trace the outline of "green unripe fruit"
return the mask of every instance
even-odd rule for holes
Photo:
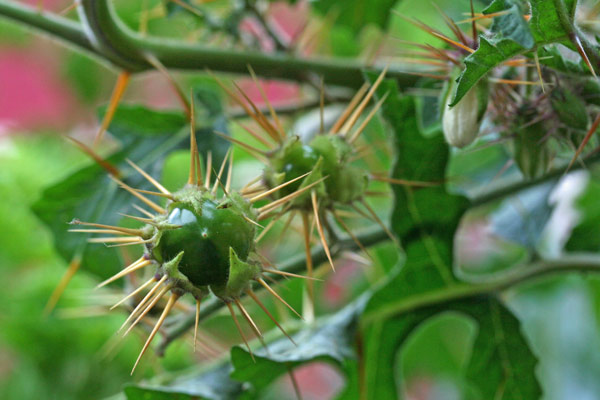
[[[178,265],[178,269],[194,286],[222,285],[227,282],[230,271],[230,247],[241,261],[246,261],[250,252],[253,248],[255,228],[245,220],[241,211],[233,204],[218,205],[214,200],[203,198],[199,207],[187,202],[178,202],[170,205],[167,220],[168,225],[178,226],[178,229],[168,229],[161,232],[159,240],[153,251],[154,257],[161,262],[171,260],[183,251],[184,253]]]
[[[353,150],[351,146],[344,138],[337,135],[319,135],[308,144],[303,144],[296,138],[289,139],[272,158],[270,166],[265,170],[265,177],[268,184],[273,187],[313,171],[307,178],[284,187],[278,194],[280,198],[294,192],[304,186],[326,176],[326,180],[315,188],[322,196],[320,196],[323,205],[327,206],[334,202],[347,204],[362,197],[368,185],[368,176],[363,170],[350,165],[349,160]],[[294,203],[301,207],[310,207],[310,197],[306,194]]]

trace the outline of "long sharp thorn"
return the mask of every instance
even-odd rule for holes
[[[142,300],[141,300],[118,330],[119,333],[137,314],[143,307],[156,291],[167,279],[167,275],[164,275],[150,290]]]
[[[85,222],[77,220],[74,220],[69,223],[75,225],[93,226],[94,227],[104,229],[112,230],[120,232],[120,233],[132,236],[140,236],[142,233],[142,231],[138,229],[125,228],[117,226],[108,225],[93,223]]]
[[[153,277],[147,281],[139,287],[130,293],[118,302],[112,306],[111,306],[110,310],[114,309],[125,302],[126,301],[139,293],[153,283],[157,281],[155,277]]]
[[[248,296],[250,296],[267,315],[280,330],[293,344],[297,346],[296,342],[290,337],[290,336],[282,327],[274,317],[254,293],[252,290],[248,289],[246,292]]]
[[[231,137],[221,132],[214,131],[214,133],[228,141],[239,146],[248,151],[252,155],[262,161],[268,160],[266,158],[267,153],[257,148],[247,144],[241,141]]]
[[[303,233],[303,237],[305,253],[305,259],[307,270],[308,277],[313,277],[313,264],[311,250],[311,241],[310,239],[312,231],[309,221],[309,214],[306,212],[302,212]],[[305,284],[307,285],[308,295],[310,302],[310,307],[314,309],[314,286],[312,281],[309,281]],[[313,315],[313,310],[310,310],[309,314]]]
[[[132,376],[140,360],[146,351],[153,339],[156,334],[162,325],[165,319],[171,310],[175,303],[180,296],[174,292],[169,299],[161,315],[156,323],[145,344],[137,359],[131,372]]]
[[[259,208],[258,210],[261,215],[265,210],[270,210],[279,206],[304,193],[323,181],[328,177],[326,176],[294,192],[286,196],[266,205]]]
[[[263,339],[263,336],[261,332],[251,317],[243,306],[239,299],[235,298],[234,301],[236,304],[238,308],[246,320],[265,348],[267,347]]]
[[[171,195],[172,193],[170,192],[162,185],[142,169],[129,159],[125,160],[138,172],[145,178],[153,185],[162,193],[166,195]]]
[[[476,22],[475,17],[474,9],[473,0],[470,0],[470,7],[472,22],[471,20],[472,30],[472,38],[474,43],[477,43],[478,37]]]
[[[257,278],[256,280],[272,295],[288,308],[301,319],[304,320],[304,318],[293,308],[278,294],[261,278]]]
[[[353,143],[357,139],[380,108],[387,98],[389,93],[388,92],[379,100],[364,120],[361,124],[352,135],[349,140],[349,143]]]
[[[414,181],[389,177],[376,174],[371,174],[370,178],[376,181],[384,182],[392,184],[408,186],[415,187],[429,187],[438,186],[441,184],[438,182]]]
[[[163,297],[165,293],[169,291],[173,286],[167,285],[160,290],[156,295],[148,304],[145,309],[141,312],[137,318],[125,332],[122,336],[126,336],[152,309]]]
[[[354,96],[342,114],[338,119],[333,126],[330,131],[333,134],[337,133],[341,128],[356,106],[360,101],[367,91],[369,87],[369,83],[364,83]]]
[[[68,232],[85,233],[107,234],[125,235],[132,236],[130,235],[122,232],[109,229],[69,229]]]
[[[395,237],[389,229],[377,215],[375,212],[365,200],[360,201],[367,210],[372,217],[382,228],[393,242],[396,243],[397,241]]]
[[[225,192],[228,193],[230,192],[232,180],[234,163],[234,153],[235,152],[231,151],[229,161],[229,165],[228,172],[226,180],[225,188]]]
[[[317,228],[322,245],[333,271],[335,272],[335,268],[332,260],[329,248],[324,233],[323,228],[320,221],[319,213],[319,209],[317,201],[316,192],[312,190],[311,195],[311,199]]]
[[[320,129],[319,134],[323,134],[325,129],[324,126],[324,95],[325,91],[324,86],[324,79],[325,78],[321,77],[320,82],[320,108],[319,106],[320,113]]]
[[[194,335],[193,339],[194,343],[194,352],[196,352],[197,345],[198,329],[200,312],[201,304],[201,300],[196,298],[195,322],[194,329]]]
[[[539,59],[537,52],[534,52],[534,57],[536,68],[538,74],[539,80],[540,85],[543,93],[545,93],[545,88],[540,64]]]
[[[242,215],[243,218],[248,222],[258,227],[259,228],[263,229],[264,227],[255,221],[245,215]]]
[[[112,120],[118,105],[127,86],[129,82],[131,74],[127,71],[122,71],[119,75],[114,89],[110,99],[109,105],[102,121],[99,131],[98,131],[94,140],[94,146],[97,146],[100,142],[106,130],[109,126]]]
[[[321,281],[323,280],[317,278],[306,276],[301,275],[288,272],[279,270],[264,268],[263,267],[263,272],[271,273],[280,275],[310,280],[317,281]]]
[[[195,132],[195,125],[194,106],[193,95],[192,98],[191,104],[190,125],[190,166],[188,180],[187,184],[191,185],[196,184],[197,180],[196,175],[197,171],[196,160],[196,155],[198,151]]]
[[[212,168],[212,151],[208,151],[207,158],[206,167],[206,171],[205,188],[209,190],[210,185]]]
[[[570,162],[567,168],[565,173],[569,171],[582,152],[584,148],[597,129],[600,124],[600,112],[592,124],[592,125],[586,134],[583,140],[576,151],[575,155]]]
[[[144,223],[149,224],[153,224],[154,222],[154,220],[149,218],[144,218],[122,213],[120,213],[118,214],[122,216],[131,219]]]
[[[335,210],[331,213],[333,213],[334,217],[342,227],[348,234],[361,250],[362,251],[372,260],[374,260],[373,259],[371,255],[360,241],[352,231],[349,227],[338,214]]]
[[[378,77],[369,90],[365,97],[361,102],[348,120],[340,130],[340,134],[346,135],[349,131],[354,125],[368,103],[383,80],[389,66],[386,66],[382,71]]]
[[[67,269],[61,278],[58,284],[52,293],[45,306],[44,311],[44,315],[49,315],[55,307],[62,294],[68,285],[72,278],[81,266],[81,256],[75,256],[71,261]]]
[[[96,286],[96,288],[100,288],[105,286],[110,283],[130,273],[145,267],[153,263],[149,260],[145,260],[143,256],[142,258],[128,266],[118,273],[107,279]]]
[[[259,141],[259,142],[265,146],[270,149],[272,148],[272,144],[266,140],[260,135],[246,125],[236,120],[234,120],[234,121],[254,138]]]
[[[281,139],[285,138],[285,132],[278,117],[263,88],[262,85],[257,78],[255,73],[252,67],[248,64],[248,68],[252,78],[259,90],[260,94],[268,108],[271,116],[274,121],[279,135]]]
[[[247,348],[250,355],[253,361],[256,362],[252,351],[247,340],[235,315],[235,313],[230,303],[229,302],[225,302],[225,303],[228,308],[232,318],[244,343]]]
[[[232,83],[242,95],[245,99],[250,105],[254,111],[252,115],[250,115],[258,124],[262,126],[265,130],[273,139],[279,143],[282,143],[282,138],[275,127],[271,123],[266,117],[263,113],[239,86],[235,83]]]
[[[173,195],[164,193],[141,189],[133,189],[140,193],[159,197],[168,199],[174,201],[174,199]]]
[[[134,208],[138,211],[152,219],[154,218],[154,215],[149,212],[146,210],[135,204],[132,204],[133,208]]]
[[[259,125],[263,127],[270,137],[277,142],[280,143],[279,135],[270,131],[268,127],[265,127],[265,123],[261,117],[253,112],[246,102],[238,96],[223,84],[220,79],[215,76],[212,72],[208,71],[209,73],[221,88],[236,102],[242,107],[247,114],[249,116],[256,121]],[[243,91],[236,85],[235,85],[237,89],[241,92],[244,97],[247,98],[249,103],[253,105],[253,104],[247,97]]]
[[[122,188],[126,190],[139,199],[154,210],[159,213],[162,214],[166,213],[166,210],[161,207],[136,191],[136,190],[132,188],[120,180],[113,177],[111,177],[115,182],[119,184]]]
[[[189,116],[191,115],[191,109],[190,104],[187,99],[182,89],[168,71],[167,69],[160,61],[157,57],[150,53],[145,53],[144,57],[169,83],[169,84],[174,91],[178,99],[184,108],[186,114]],[[181,1],[182,4],[188,5]]]
[[[283,183],[269,190],[249,199],[249,202],[253,203],[266,197],[288,185],[297,181],[309,175],[312,171]]]
[[[67,136],[65,137],[72,142],[81,150],[88,155],[102,168],[111,175],[116,177],[120,177],[121,173],[117,167],[105,160],[92,149],[83,143],[71,137]]]
[[[90,243],[138,243],[142,242],[142,240],[138,238],[126,237],[101,237],[99,238],[91,238],[86,240]]]
[[[580,39],[578,35],[574,35],[573,41],[575,45],[578,52],[591,72],[591,73],[594,77],[598,77],[597,76],[592,64],[589,59],[583,47]]]
[[[218,172],[216,175],[216,179],[212,189],[212,194],[216,193],[217,188],[219,184],[230,154],[231,150],[231,148],[229,148],[222,162]]]

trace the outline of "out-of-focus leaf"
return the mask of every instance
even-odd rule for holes
[[[361,313],[368,298],[368,294],[359,298],[338,312],[330,316],[320,318],[316,321],[315,326],[304,329],[293,336],[296,346],[285,337],[268,345],[268,353],[263,349],[257,350],[254,354],[256,362],[254,362],[247,351],[239,347],[233,348],[231,352],[232,363],[235,368],[231,375],[234,379],[245,382],[250,382],[255,390],[259,392],[273,382],[277,377],[302,364],[321,360],[335,363],[339,366],[343,366],[346,361],[355,357],[354,346],[358,318]]]
[[[385,81],[378,90],[378,96],[388,92],[388,97],[382,108],[383,115],[394,131],[396,160],[392,173],[392,178],[435,183],[433,187],[415,188],[393,185],[395,201],[391,224],[393,229],[406,249],[407,255],[406,271],[411,263],[418,263],[414,273],[405,272],[414,279],[422,281],[422,285],[414,282],[406,286],[407,294],[449,285],[455,281],[452,275],[452,242],[460,218],[468,206],[467,198],[447,193],[444,183],[449,151],[448,146],[440,134],[426,138],[420,132],[417,119],[415,102],[412,97],[400,97],[395,81]],[[414,258],[409,258],[409,250],[413,245],[426,252]]]
[[[398,383],[393,381],[396,375],[396,354],[409,336],[421,323],[443,311],[452,311],[461,313],[474,319],[479,327],[478,334],[472,349],[471,358],[464,372],[468,383],[473,386],[481,399],[538,399],[542,392],[535,376],[536,360],[521,332],[518,320],[495,297],[482,297],[471,297],[434,306],[425,307],[400,314],[390,319],[370,321],[366,335],[368,339],[366,347],[368,394],[367,398],[398,398]],[[408,307],[412,299],[407,297],[405,301]]]
[[[242,384],[231,379],[229,375],[231,368],[230,363],[226,363],[200,375],[179,378],[168,385],[152,386],[154,385],[142,385],[128,386],[124,390],[128,400],[192,400],[196,399],[217,400],[230,400],[239,399],[243,392]]]
[[[533,368],[535,360],[518,331],[518,321],[493,298],[469,298],[413,310],[410,305],[419,299],[459,295],[467,286],[456,281],[452,274],[452,253],[454,236],[458,223],[469,202],[463,197],[448,193],[442,185],[418,190],[399,186],[393,187],[396,200],[391,224],[405,248],[406,261],[391,278],[374,293],[365,309],[365,317],[367,322],[365,363],[368,398],[397,398],[397,384],[394,380],[396,352],[412,331],[426,319],[442,311],[458,311],[471,316],[480,324],[480,331],[467,372],[468,376],[485,398],[512,399],[519,388],[526,393],[539,393],[539,387],[535,379]],[[440,134],[426,139],[420,134],[416,120],[414,100],[409,97],[401,98],[394,83],[385,82],[377,94],[389,93],[382,109],[383,115],[394,130],[396,146],[396,163],[391,176],[400,179],[444,182],[449,149]],[[524,357],[514,366],[513,354],[507,352],[519,351],[514,357]],[[489,393],[492,388],[504,387],[504,393]],[[480,372],[488,367],[494,375],[486,376]],[[385,316],[397,314],[389,320]],[[502,334],[512,336],[506,339]]]
[[[349,0],[342,2],[334,0],[318,0],[310,3],[316,10],[324,14],[331,13],[337,13],[336,24],[346,26],[350,28],[355,32],[361,31],[362,27],[368,24],[374,24],[382,28],[386,27],[391,14],[389,11],[395,4],[397,0],[373,0],[369,1],[359,0]]]
[[[534,39],[527,23],[523,17],[525,13],[524,3],[519,0],[494,0],[491,5],[484,10],[484,14],[489,14],[501,12],[505,13],[494,18],[491,30],[499,34],[506,39],[510,39],[516,42],[526,49],[531,49],[534,45]]]
[[[499,209],[494,212],[491,217],[491,224],[494,234],[505,239],[521,245],[533,251],[539,242],[542,233],[552,213],[552,207],[548,201],[550,194],[555,187],[556,182],[550,182],[545,184],[534,187],[509,198],[505,199]]]
[[[560,22],[558,12],[553,2],[541,0],[531,0],[531,18],[528,24],[530,31],[530,35],[525,34],[523,22],[514,19],[524,19],[514,9],[515,1],[497,0],[490,7],[492,11],[509,10],[508,14],[495,18],[494,26],[497,33],[491,38],[480,36],[479,48],[464,59],[465,68],[459,77],[457,88],[450,106],[456,105],[462,98],[481,78],[495,67],[515,56],[529,50],[535,45],[543,45],[553,43],[560,43],[569,44],[568,35]],[[517,37],[510,33],[514,27],[518,27],[519,36]],[[573,0],[568,0],[566,6],[568,10],[572,6]],[[530,44],[529,36],[532,36],[535,42],[528,47],[523,45]],[[490,13],[490,9],[486,9],[485,13]]]
[[[581,213],[579,222],[575,227],[565,247],[567,251],[600,251],[600,204],[597,202],[600,195],[600,183],[595,179],[591,179],[588,184],[584,192],[576,201],[575,205],[578,211]]]

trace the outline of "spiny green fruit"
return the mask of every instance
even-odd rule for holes
[[[330,207],[337,203],[348,204],[363,198],[369,182],[368,176],[365,171],[350,164],[350,157],[354,149],[344,139],[336,135],[320,135],[311,140],[308,144],[304,144],[296,137],[287,138],[285,143],[270,157],[270,163],[265,169],[265,180],[270,187],[275,187],[282,183],[309,173],[305,180],[293,184],[278,192],[280,197],[287,195],[298,189],[303,185],[307,185],[323,177],[328,177],[314,189],[318,193],[324,207]],[[310,196],[306,194],[294,200],[294,205],[300,208],[311,208]]]
[[[179,253],[184,252],[177,265],[177,270],[181,273],[196,287],[226,284],[231,274],[230,267],[231,250],[241,262],[247,262],[250,254],[254,249],[254,239],[256,228],[247,219],[256,218],[256,213],[251,207],[245,206],[244,201],[238,194],[232,193],[231,197],[219,202],[209,192],[195,191],[191,188],[185,188],[182,193],[173,193],[174,200],[167,208],[167,214],[160,216],[154,224],[153,242],[146,245],[151,252],[152,259],[162,263],[174,259]]]
[[[120,180],[113,178],[119,185],[140,199],[155,211],[154,215],[144,210],[148,218],[127,216],[145,224],[142,228],[134,229],[83,222],[74,219],[73,223],[95,227],[100,229],[76,229],[72,231],[92,233],[109,233],[128,236],[96,238],[94,242],[137,244],[144,244],[144,255],[139,259],[99,285],[103,286],[119,278],[144,268],[153,268],[152,278],[122,300],[117,305],[155,283],[148,293],[137,305],[123,326],[135,318],[128,332],[149,312],[169,290],[171,295],[134,366],[134,370],[148,346],[178,299],[184,295],[191,294],[196,300],[196,320],[198,320],[201,300],[212,293],[226,304],[250,353],[250,348],[240,328],[231,303],[235,304],[261,341],[262,335],[239,300],[246,293],[263,309],[265,308],[252,291],[253,282],[259,283],[286,306],[295,311],[273,291],[263,279],[265,273],[298,276],[274,269],[264,268],[264,258],[256,253],[256,231],[258,212],[251,204],[256,201],[229,188],[232,166],[230,161],[227,183],[222,185],[220,173],[214,186],[210,182],[210,172],[206,176],[207,183],[202,181],[202,174],[194,130],[191,128],[191,158],[188,184],[180,190],[172,193],[132,162],[129,163],[160,191],[158,192],[144,191],[130,187]],[[168,199],[164,208],[145,197],[145,193]],[[85,150],[97,160],[102,160],[90,149]],[[221,184],[223,195],[217,197],[217,188]],[[211,166],[208,161],[206,171],[212,171]],[[289,182],[284,182],[280,187],[284,189]],[[110,168],[111,174],[118,170]],[[277,326],[287,335],[275,320]],[[224,171],[225,161],[220,170]]]

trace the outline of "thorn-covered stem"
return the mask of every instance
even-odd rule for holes
[[[80,15],[86,27],[84,28],[68,19],[44,12],[40,13],[36,8],[19,4],[14,1],[0,0],[0,16],[32,27],[49,34],[112,63],[118,67],[134,73],[155,69],[147,60],[146,54],[154,55],[167,69],[198,70],[210,69],[214,71],[247,74],[247,64],[252,65],[257,75],[264,77],[305,82],[310,74],[323,76],[326,83],[354,88],[358,87],[364,82],[363,70],[369,68],[365,63],[335,58],[299,58],[293,55],[276,52],[268,54],[257,52],[215,48],[166,39],[143,37],[129,30],[116,16],[109,0],[81,0]],[[397,70],[389,70],[387,76],[397,79],[400,87],[411,87],[416,81],[416,77]]]

